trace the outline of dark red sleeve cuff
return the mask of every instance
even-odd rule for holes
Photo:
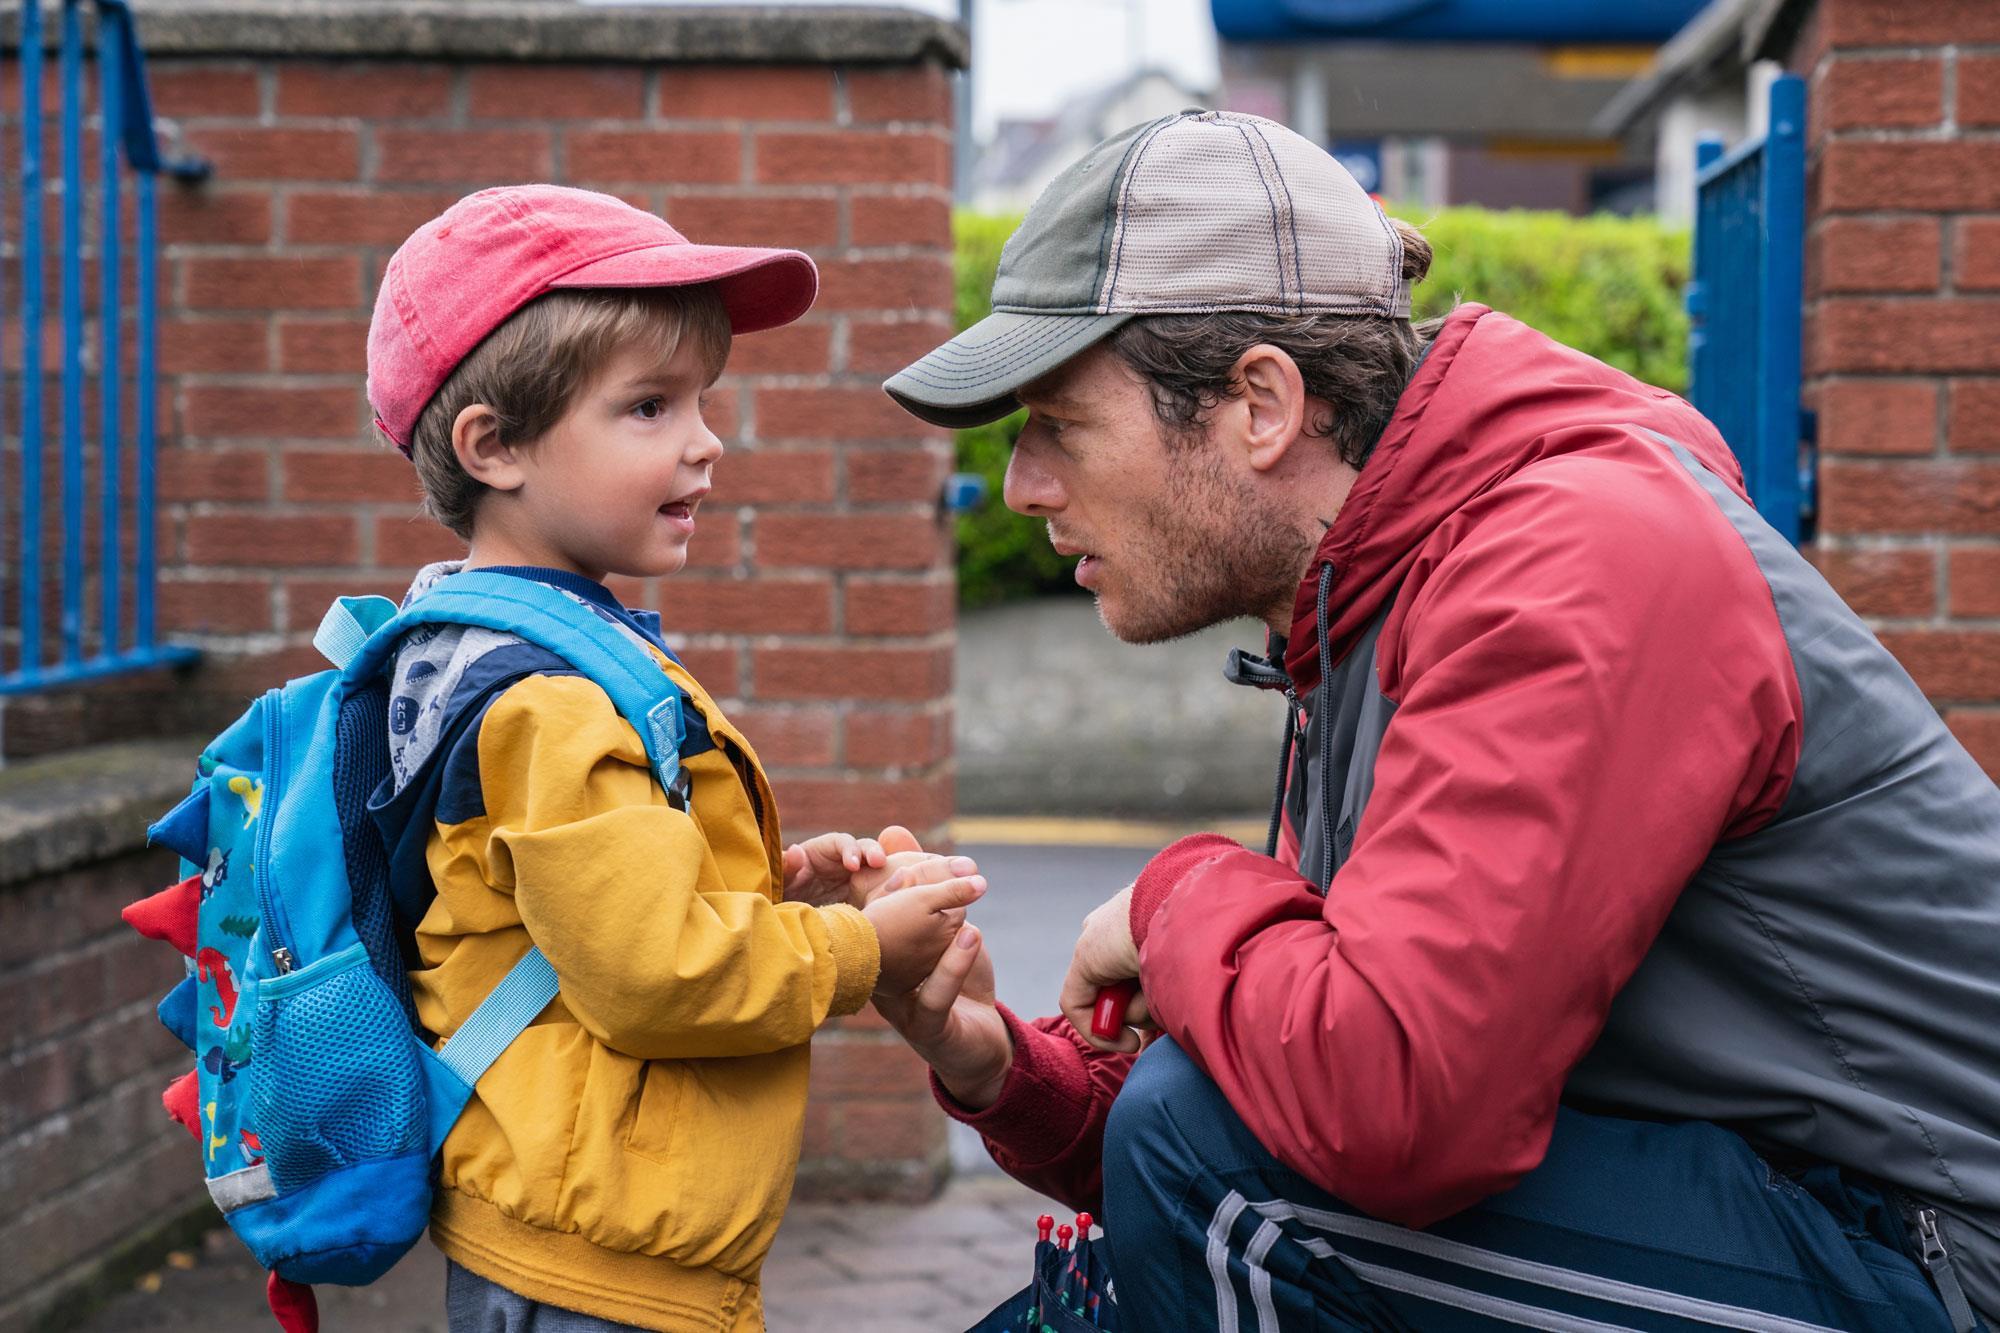
[[[1241,849],[1241,844],[1219,834],[1205,833],[1184,837],[1166,847],[1150,860],[1134,883],[1130,904],[1130,923],[1135,945],[1142,948],[1155,916],[1185,875],[1194,867],[1222,852]]]
[[[949,1116],[968,1125],[1005,1150],[1024,1168],[1031,1168],[1058,1157],[1075,1143],[1090,1121],[1091,1084],[1081,1052],[1066,1038],[1025,1024],[1004,1004],[997,1005],[1013,1043],[1013,1063],[997,1100],[987,1109],[975,1112],[959,1103],[931,1072],[931,1088],[938,1103]]]

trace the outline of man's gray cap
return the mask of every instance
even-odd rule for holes
[[[1138,125],[1096,146],[1046,187],[1002,250],[992,293],[992,314],[886,381],[884,389],[911,413],[937,425],[962,428],[997,420],[1018,408],[1017,392],[1139,315],[1246,311],[1279,314],[1327,313],[1408,318],[1411,304],[1400,239],[1379,206],[1331,155],[1279,123],[1250,115],[1193,109]]]

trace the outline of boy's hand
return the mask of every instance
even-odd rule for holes
[[[846,833],[829,833],[788,847],[784,854],[784,900],[802,901],[817,905],[854,901],[854,877],[869,872],[884,871],[890,856],[879,839],[856,838]]]
[[[914,989],[929,976],[964,924],[966,907],[985,893],[986,880],[975,875],[913,886],[878,896],[862,910],[877,932],[881,961],[877,995],[901,996]]]
[[[785,896],[788,901],[806,901],[818,906],[841,902],[862,909],[883,894],[912,883],[931,882],[976,874],[978,865],[968,857],[948,857],[924,851],[913,834],[902,826],[890,825],[873,840],[844,834],[829,834],[789,848],[785,855]]]

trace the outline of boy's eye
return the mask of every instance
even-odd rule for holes
[[[657,420],[665,411],[664,400],[658,397],[653,397],[636,404],[633,410],[644,420]]]

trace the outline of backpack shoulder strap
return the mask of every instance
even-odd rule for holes
[[[341,651],[344,682],[364,680],[383,670],[401,637],[412,629],[429,624],[473,625],[512,634],[558,655],[601,687],[640,737],[669,801],[685,809],[687,788],[679,757],[685,729],[681,692],[650,655],[590,609],[556,589],[528,578],[471,571],[447,576],[394,616],[384,616],[380,607],[335,605],[328,646]],[[441,1062],[469,1088],[558,993],[558,976],[540,948],[533,945],[436,1054]],[[437,1148],[455,1113],[433,1130]]]
[[[686,737],[680,690],[651,656],[589,608],[551,586],[517,576],[473,571],[447,576],[392,618],[372,626],[365,642],[348,658],[344,670],[350,681],[380,672],[403,634],[426,623],[472,625],[510,633],[558,655],[601,687],[642,739],[654,772],[671,799],[684,806],[685,784],[680,781],[680,749]]]

